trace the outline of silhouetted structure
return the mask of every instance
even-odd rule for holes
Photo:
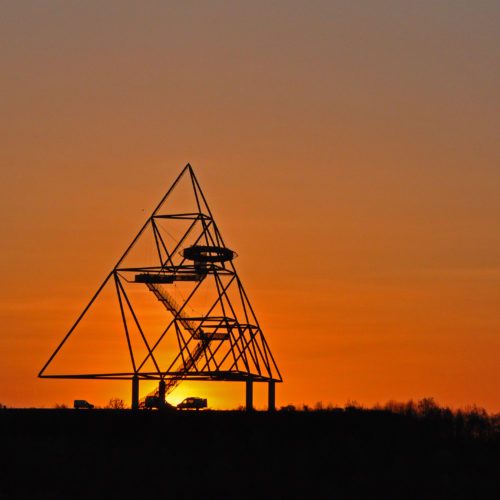
[[[246,383],[246,407],[251,410],[253,403],[253,382],[267,382],[269,386],[269,410],[275,409],[275,382],[282,382],[282,378],[234,265],[235,252],[226,246],[213,217],[192,167],[187,164],[72,327],[39,373],[41,378],[127,379],[132,381],[132,408],[139,408],[139,380],[159,380],[159,385],[154,394],[162,400],[182,380],[225,381],[240,381]],[[106,287],[112,287],[117,298],[116,305],[119,309],[123,334],[130,356],[130,370],[106,373],[48,374],[48,367],[80,324]],[[163,307],[164,322],[160,333],[152,338],[146,333],[137,310],[145,306],[144,297],[134,302],[133,295],[138,287],[149,290],[149,300],[158,301]],[[168,202],[181,181],[189,183],[194,205],[192,211],[172,212]],[[165,347],[167,339],[175,338],[175,347]],[[181,300],[176,299],[173,294],[181,289]],[[137,338],[142,350],[142,355],[138,353]]]

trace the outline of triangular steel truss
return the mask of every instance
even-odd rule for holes
[[[41,378],[127,379],[162,380],[168,394],[181,380],[256,381],[281,382],[282,378],[246,293],[238,276],[233,260],[236,254],[226,246],[192,168],[188,163],[184,168],[125,252],[39,373]],[[72,335],[76,335],[80,324],[91,309],[105,287],[113,286],[116,297],[115,306],[119,308],[124,348],[128,349],[130,362],[128,369],[106,373],[51,374],[49,369],[55,357],[63,354],[63,348]],[[163,307],[163,323],[157,334],[152,337],[146,333],[131,295],[137,289],[151,300]],[[193,210],[181,213],[171,213],[168,202],[181,181],[189,182],[194,204]],[[141,242],[146,241],[150,255],[148,259],[132,255]],[[177,238],[170,238],[169,225],[183,226]],[[174,297],[172,291],[182,286],[185,294],[180,302]],[[170,350],[160,351],[168,338],[175,339]],[[196,313],[191,307],[202,293],[206,300],[197,306]],[[141,346],[140,353],[132,340],[132,331],[136,332]]]

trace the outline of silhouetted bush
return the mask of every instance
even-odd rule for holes
[[[280,411],[288,411],[288,412],[292,411],[296,411],[296,407],[293,405],[286,405],[281,407],[280,406]]]
[[[108,403],[105,407],[107,409],[124,410],[126,407],[124,400],[119,398],[111,398]]]
[[[360,404],[355,400],[348,400],[345,405],[345,410],[357,410],[362,409],[362,405]]]

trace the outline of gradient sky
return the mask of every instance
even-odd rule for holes
[[[82,398],[104,405],[113,396],[129,400],[130,388],[126,383],[37,380],[37,372],[186,162],[192,163],[225,239],[240,254],[236,264],[286,382],[277,389],[277,404],[345,403],[349,398],[363,404],[432,396],[441,403],[456,407],[474,403],[500,412],[500,232],[499,91],[500,4],[495,1],[350,1],[225,2],[31,1],[0,3],[0,202],[2,243],[0,247],[0,402],[12,406],[49,406]],[[186,395],[206,395],[212,407],[236,407],[244,401],[243,384],[183,384],[172,396],[174,403]],[[263,388],[257,390],[257,405],[264,404]]]

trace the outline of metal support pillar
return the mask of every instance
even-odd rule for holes
[[[132,404],[131,406],[133,410],[137,410],[139,407],[139,378],[135,375],[132,379]]]
[[[269,381],[268,384],[268,411],[271,412],[275,411],[275,381]]]
[[[164,405],[165,401],[166,393],[166,384],[164,380],[160,380],[159,385],[159,398],[162,405]]]
[[[246,382],[246,411],[252,411],[253,409],[253,382],[251,379],[247,379]]]

